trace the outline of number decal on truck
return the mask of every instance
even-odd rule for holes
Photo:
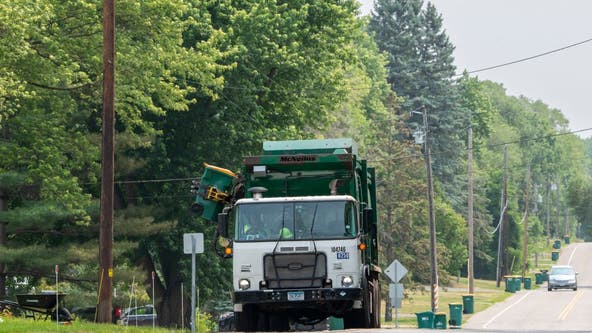
[[[337,259],[349,259],[349,252],[337,252],[336,255]]]

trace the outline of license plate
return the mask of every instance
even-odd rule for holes
[[[287,297],[289,302],[290,301],[304,301],[304,292],[302,291],[299,291],[295,292],[288,292]]]

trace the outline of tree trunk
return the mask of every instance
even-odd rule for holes
[[[152,285],[152,272],[155,272],[154,262],[150,256],[146,254],[143,260],[143,266],[146,272],[145,287],[150,298],[154,300],[159,326],[175,328],[181,328],[185,320],[184,327],[188,327],[191,316],[191,310],[188,302],[184,295],[190,290],[190,286],[185,286],[185,293],[181,296],[181,287],[182,279],[179,272],[172,273],[169,281],[166,282],[166,288],[158,273],[154,275],[154,289]],[[183,301],[183,306],[180,305]],[[183,308],[183,315],[181,309]]]
[[[181,294],[181,280],[180,278],[165,290],[163,295],[159,295],[159,301],[156,305],[158,316],[160,326],[165,326],[171,328],[176,328],[178,329],[182,327],[182,315],[181,308],[185,312],[183,315],[184,327],[188,327],[190,322],[191,314],[190,305]],[[191,286],[187,286],[189,291]],[[181,302],[183,302],[183,306],[181,306]]]

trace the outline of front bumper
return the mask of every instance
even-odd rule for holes
[[[555,289],[570,289],[577,288],[577,280],[576,282],[570,281],[564,281],[558,280],[560,281],[549,281],[549,287]]]
[[[281,289],[250,291],[234,291],[234,303],[247,304],[272,304],[279,307],[297,308],[309,303],[352,303],[361,299],[363,291],[359,288],[318,288],[314,289]]]

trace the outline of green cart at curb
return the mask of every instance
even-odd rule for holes
[[[449,303],[449,306],[450,318],[448,322],[451,327],[460,327],[462,324],[462,304],[460,303]]]
[[[425,312],[420,312],[416,313],[418,324],[418,328],[434,328],[434,313],[431,311],[423,311]]]
[[[463,313],[466,314],[470,314],[474,313],[474,295],[470,294],[466,295],[464,295],[462,296],[463,302]]]
[[[446,313],[442,312],[439,312],[434,314],[434,328],[437,329],[446,329],[447,327],[446,317]]]

